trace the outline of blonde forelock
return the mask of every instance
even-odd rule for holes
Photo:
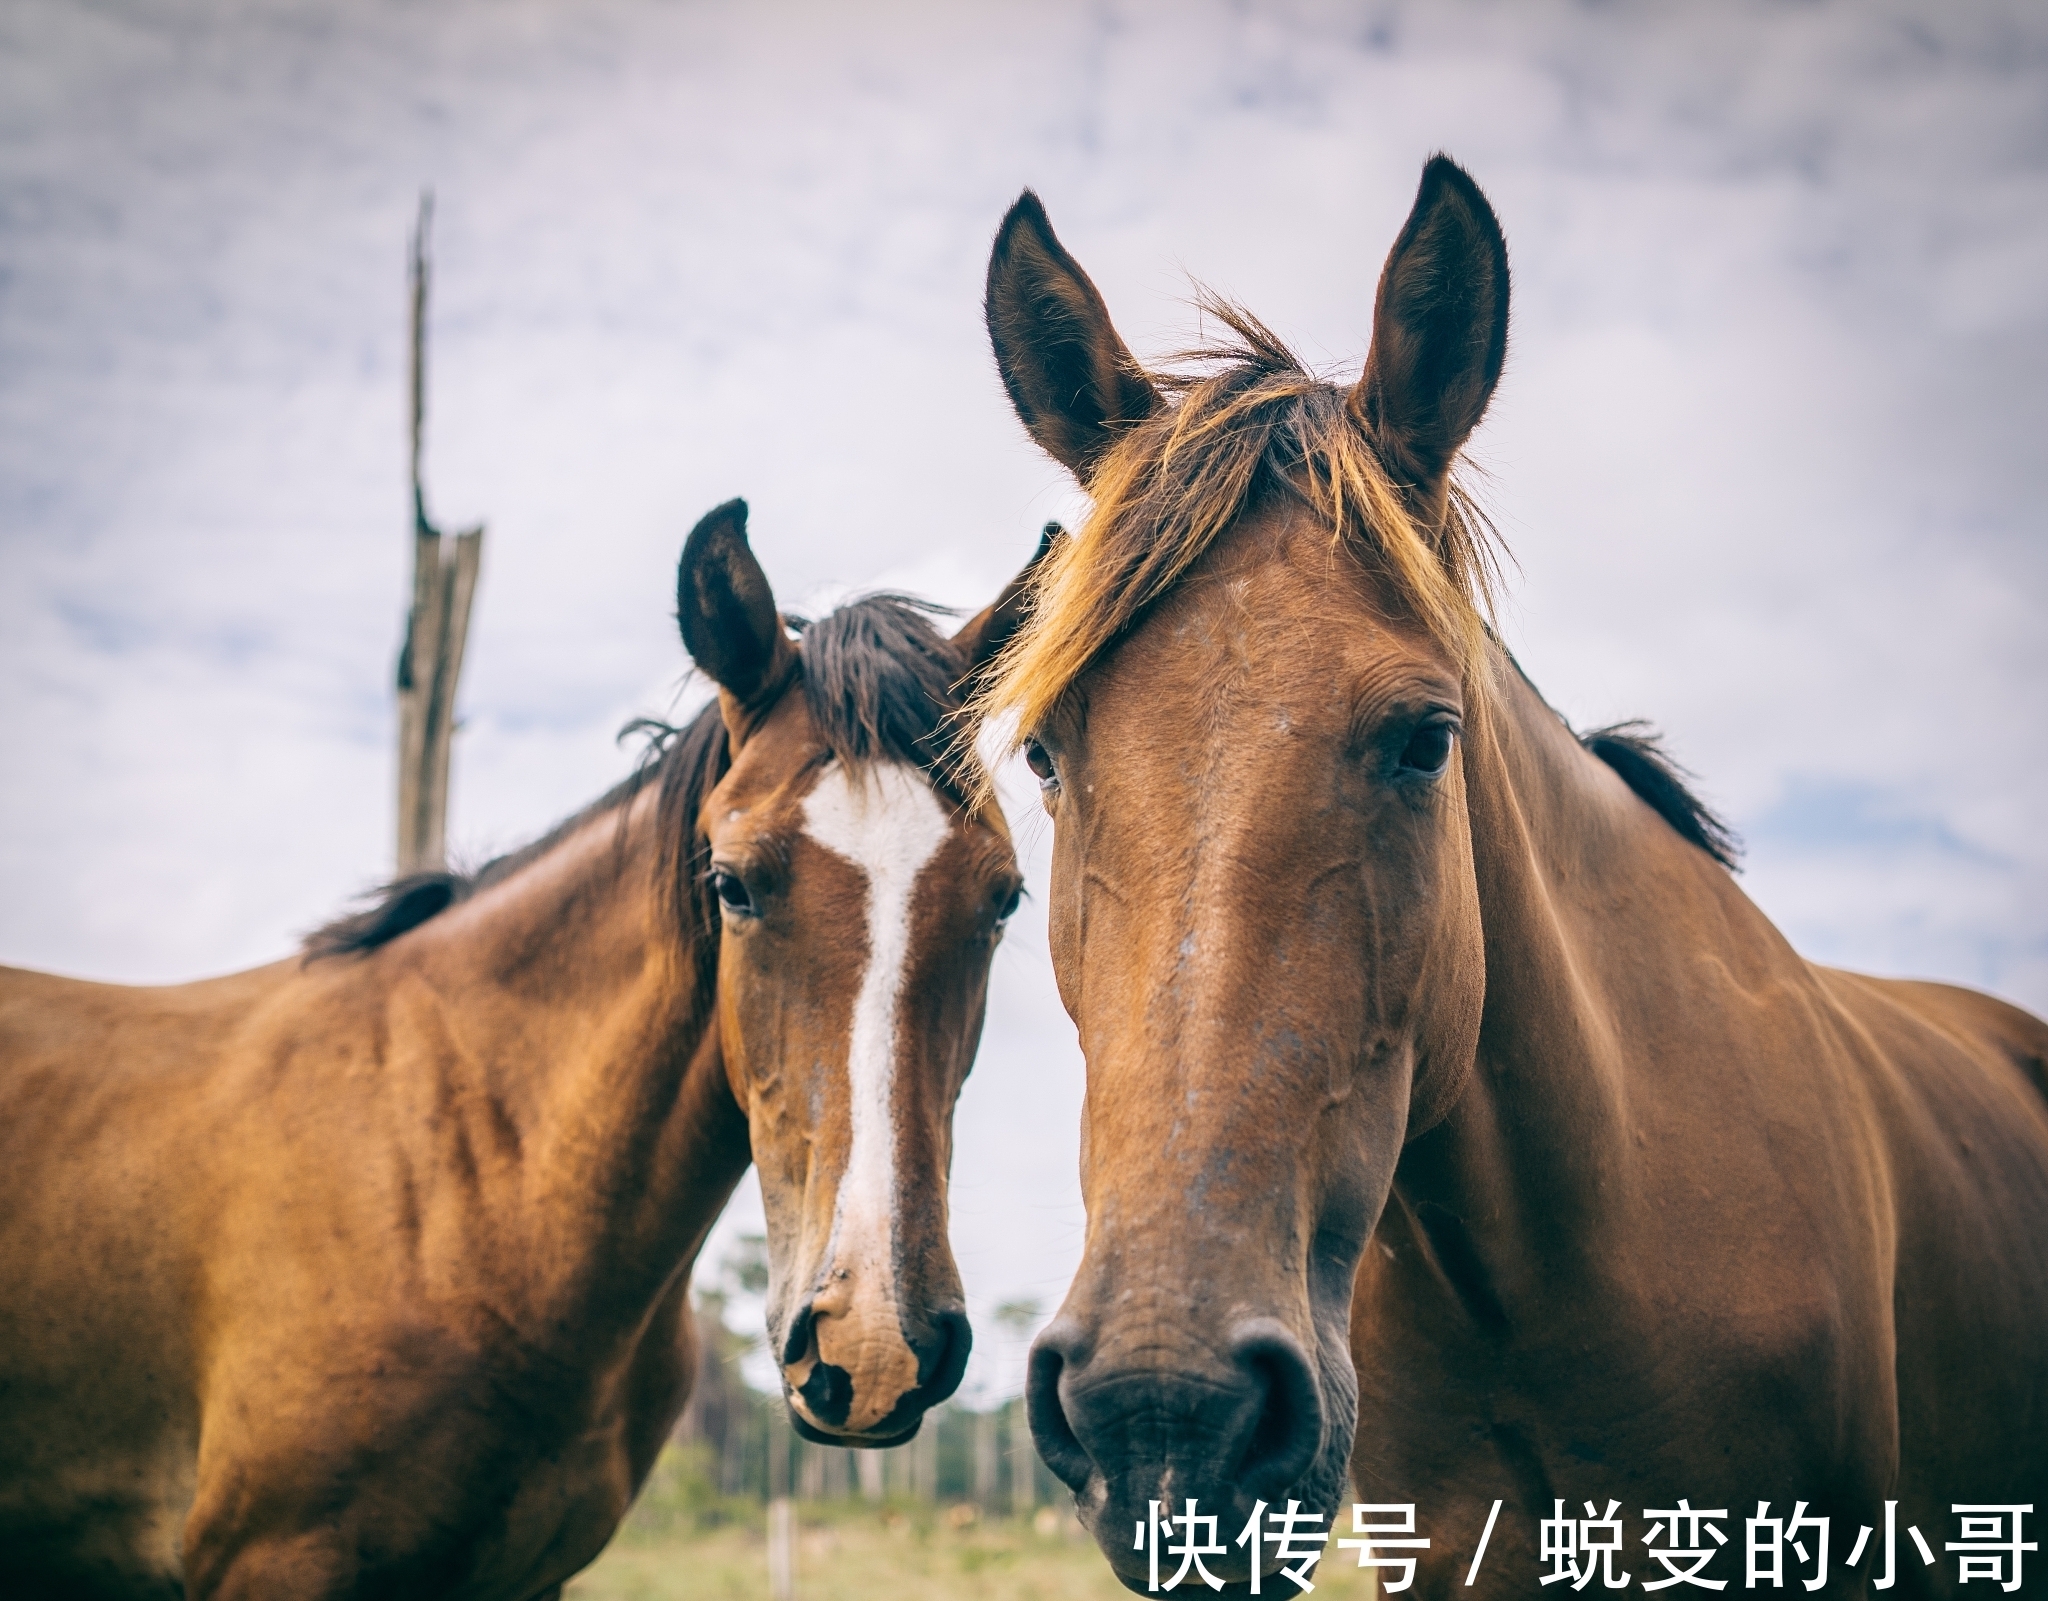
[[[1150,376],[1168,402],[1150,417],[1126,428],[1101,461],[1090,484],[1094,507],[1077,532],[1049,553],[1032,579],[1028,618],[998,658],[969,711],[978,722],[1008,725],[1018,743],[1046,721],[1083,672],[1148,609],[1170,592],[1223,534],[1265,498],[1278,492],[1296,496],[1330,525],[1336,540],[1376,559],[1402,603],[1459,664],[1474,703],[1483,703],[1495,560],[1491,527],[1461,485],[1452,484],[1440,526],[1421,524],[1348,407],[1347,392],[1313,376],[1263,324],[1242,309],[1205,295],[1200,308],[1227,326],[1232,338],[1181,355],[1175,368]]]

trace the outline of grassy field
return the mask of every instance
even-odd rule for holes
[[[971,1508],[838,1502],[800,1508],[796,1588],[803,1601],[960,1601],[1114,1601],[1129,1594],[1113,1579],[1096,1548],[1067,1514],[1043,1512],[1032,1521],[975,1519]],[[566,1601],[753,1601],[768,1595],[764,1524],[758,1513],[716,1528],[689,1530],[654,1519],[628,1523],[599,1561],[567,1587]],[[1316,1569],[1316,1594],[1348,1601],[1370,1601],[1377,1593],[1372,1574],[1352,1567],[1353,1553],[1332,1551],[1327,1570]],[[1267,1593],[1284,1598],[1299,1593],[1282,1578],[1265,1585]],[[1206,1597],[1208,1590],[1190,1578],[1175,1593]]]

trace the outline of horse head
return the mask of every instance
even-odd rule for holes
[[[747,542],[743,501],[710,512],[688,538],[678,576],[679,623],[693,660],[716,683],[731,763],[700,807],[693,887],[719,925],[716,1029],[732,1091],[747,1120],[765,1206],[769,1252],[768,1330],[798,1432],[829,1444],[883,1446],[909,1438],[926,1410],[958,1387],[971,1346],[960,1281],[948,1244],[946,1191],[953,1107],[980,1039],[991,956],[1023,887],[1001,811],[969,796],[954,745],[961,691],[1008,636],[1016,615],[1019,585],[947,640],[916,605],[888,595],[853,602],[794,637]]]
[[[1064,1306],[1034,1347],[1027,1392],[1034,1436],[1126,1584],[1145,1585],[1147,1520],[1194,1497],[1221,1533],[1210,1571],[1242,1582],[1249,1563],[1232,1538],[1261,1501],[1331,1511],[1342,1495],[1356,1422],[1357,1383],[1346,1341],[1354,1281],[1405,1141],[1443,1116],[1474,1064],[1485,972],[1460,747],[1483,710],[1485,632],[1475,605],[1484,553],[1450,466],[1486,406],[1505,354],[1506,250],[1488,203],[1459,167],[1437,157],[1380,279],[1370,359],[1348,389],[1315,379],[1248,313],[1209,302],[1237,337],[1197,371],[1148,375],[1116,335],[1101,297],[1027,192],[1003,222],[990,267],[987,312],[998,364],[1025,427],[1094,497],[1090,519],[1036,575],[1031,615],[984,694],[983,710],[1013,717],[1056,829],[1049,914],[1055,973],[1087,1058],[1081,1173],[1088,1217],[1084,1259]]]

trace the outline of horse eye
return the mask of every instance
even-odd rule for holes
[[[757,909],[745,884],[738,876],[725,869],[713,869],[710,875],[712,886],[724,908],[735,913],[746,915],[755,915]]]
[[[1400,765],[1405,770],[1431,777],[1439,776],[1447,766],[1455,734],[1455,726],[1449,722],[1432,721],[1415,730],[1401,754]]]
[[[997,921],[999,925],[1008,921],[1020,907],[1024,892],[1023,885],[1013,885],[1002,898],[997,911]]]
[[[1036,739],[1026,739],[1024,750],[1027,763],[1039,780],[1042,792],[1052,793],[1058,790],[1059,780],[1056,768],[1050,755]]]

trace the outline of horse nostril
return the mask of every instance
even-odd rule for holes
[[[812,1302],[806,1301],[792,1320],[788,1329],[781,1357],[782,1366],[792,1366],[801,1361],[810,1351],[815,1315]]]
[[[844,1369],[820,1361],[815,1363],[797,1391],[803,1398],[811,1414],[822,1423],[834,1429],[841,1428],[846,1424],[854,1400],[852,1378]]]
[[[913,1346],[918,1358],[917,1399],[926,1407],[950,1397],[962,1380],[972,1347],[972,1328],[964,1312],[951,1311],[930,1314],[930,1336]]]
[[[1027,1417],[1036,1448],[1050,1470],[1071,1490],[1079,1494],[1096,1468],[1094,1462],[1069,1420],[1060,1394],[1061,1380],[1067,1365],[1064,1332],[1056,1322],[1035,1341],[1029,1359],[1026,1392]]]
[[[1300,1346],[1284,1327],[1267,1319],[1243,1326],[1232,1343],[1232,1355],[1261,1397],[1236,1478],[1249,1488],[1282,1490],[1296,1482],[1315,1460],[1322,1446],[1323,1410],[1315,1380]]]
[[[816,1313],[813,1303],[807,1301],[793,1318],[784,1341],[781,1358],[785,1381],[819,1423],[835,1429],[844,1425],[851,1412],[854,1396],[852,1376],[844,1369],[822,1360],[815,1350]],[[798,1383],[790,1370],[808,1361],[808,1369]]]

